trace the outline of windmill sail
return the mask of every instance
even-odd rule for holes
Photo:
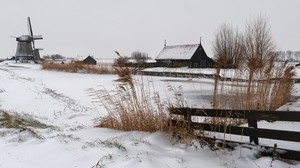
[[[33,35],[33,30],[32,29],[30,17],[26,18],[29,19],[27,21],[28,27],[28,31],[30,36],[32,37]]]
[[[43,39],[42,35],[36,35],[32,36],[33,40],[38,40]]]

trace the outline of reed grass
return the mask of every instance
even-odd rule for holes
[[[41,64],[43,69],[51,70],[68,72],[77,73],[83,73],[102,74],[111,74],[115,73],[114,70],[111,65],[106,65],[102,64],[96,65],[90,65],[77,62],[67,63],[61,64],[63,63],[51,63],[43,61]]]
[[[216,70],[213,100],[212,107],[218,109],[229,109],[252,110],[263,110],[272,111],[287,103],[290,99],[294,84],[293,79],[295,75],[293,68],[286,63],[279,65],[275,65],[275,59],[270,59],[264,66],[253,70],[253,69],[242,66],[237,69],[221,69],[216,66]],[[248,122],[245,118],[236,119],[216,117],[209,117],[205,119],[206,123],[217,125],[214,129],[218,129],[218,124],[219,125],[224,125],[225,130],[223,139],[225,140],[227,126],[238,125],[243,125]],[[231,80],[227,81],[223,80],[232,72],[235,72]],[[223,148],[226,145],[224,141]]]
[[[139,80],[134,79],[131,69],[127,67],[123,66],[119,66],[115,63],[115,70],[118,75],[117,84],[115,91],[109,91],[105,89],[101,90],[91,90],[91,96],[97,99],[101,102],[108,112],[107,116],[101,117],[98,126],[100,127],[104,127],[116,129],[126,131],[134,131],[132,130],[141,131],[155,132],[158,131],[169,131],[169,124],[168,103],[160,101],[159,93],[155,91],[154,85],[150,83],[152,82],[145,83],[142,78]]]
[[[295,75],[293,68],[286,63],[276,67],[274,60],[270,60],[264,67],[252,72],[248,69],[236,69],[233,79],[238,79],[236,80],[226,81],[222,81],[222,78],[215,78],[215,83],[213,103],[213,107],[223,109],[223,108],[230,109],[255,110],[275,110],[286,103],[290,100],[294,84],[293,79]],[[228,73],[224,70],[224,76]],[[216,73],[218,73],[219,69],[216,69]],[[242,79],[244,80],[237,80]]]

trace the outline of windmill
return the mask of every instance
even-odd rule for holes
[[[15,57],[16,63],[18,60],[21,61],[26,62],[30,60],[36,61],[36,60],[40,59],[39,50],[41,50],[42,49],[35,48],[35,40],[39,40],[43,39],[42,35],[33,35],[33,32],[31,24],[30,17],[28,17],[28,27],[29,35],[23,35],[19,37],[16,37],[17,45],[16,53]]]

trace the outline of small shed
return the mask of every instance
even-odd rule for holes
[[[91,56],[86,57],[82,62],[85,64],[94,65],[98,64],[97,63],[97,61]]]
[[[179,45],[166,46],[166,44],[160,53],[158,55],[156,59],[158,65],[161,66],[175,67],[186,66],[190,68],[213,68],[214,66],[215,61],[209,57],[207,55],[205,51],[200,42],[200,44]]]

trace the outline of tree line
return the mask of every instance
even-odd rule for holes
[[[277,52],[277,56],[276,61],[282,61],[282,62],[286,61],[295,62],[299,62],[300,60],[300,51],[292,51],[288,50],[286,51],[279,51]]]

